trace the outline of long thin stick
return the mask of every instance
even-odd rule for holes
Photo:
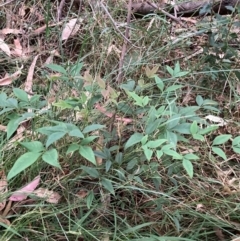
[[[122,82],[123,78],[123,65],[126,52],[127,48],[127,44],[129,41],[129,28],[131,17],[132,1],[133,0],[129,0],[128,7],[127,22],[127,26],[125,34],[124,41],[121,54],[119,65],[119,70],[118,75],[116,79],[116,81],[119,85]]]

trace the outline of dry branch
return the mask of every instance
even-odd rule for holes
[[[177,8],[177,16],[182,16],[186,17],[191,16],[197,16],[201,15],[200,10],[206,7],[210,11],[208,14],[212,12],[222,14],[220,15],[229,14],[233,12],[228,8],[230,7],[235,8],[236,6],[240,7],[240,0],[217,0],[212,2],[210,1],[191,1],[178,4],[175,7],[175,11]],[[132,10],[135,15],[147,15],[147,14],[155,12],[158,8],[154,3],[150,4],[147,2],[143,2],[145,3],[133,3],[132,6]],[[166,12],[170,13],[174,13],[174,7],[167,4],[163,4],[165,5],[161,5],[161,8],[165,10]]]

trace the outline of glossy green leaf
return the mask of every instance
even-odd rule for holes
[[[232,142],[232,146],[239,146],[240,148],[240,136],[238,136],[234,138]]]
[[[112,165],[112,161],[108,160],[107,160],[105,164],[105,169],[107,173],[110,169]]]
[[[85,134],[86,133],[87,133],[97,130],[102,129],[106,127],[105,125],[95,124],[91,124],[93,125],[90,125],[84,128],[82,132]]]
[[[135,101],[137,103],[134,103],[140,106],[142,106],[142,104],[143,98],[139,96],[134,92],[127,92],[128,95],[132,97]]]
[[[148,135],[145,135],[141,140],[141,144],[144,145],[145,145],[148,139]]]
[[[199,134],[193,134],[193,138],[196,140],[202,141],[202,143],[205,139],[203,138],[205,137]]]
[[[110,192],[111,194],[115,195],[114,189],[112,184],[111,180],[104,178],[102,178],[101,183],[104,187],[104,188]]]
[[[184,154],[184,158],[190,160],[197,160],[200,158],[198,156],[192,153],[189,153],[185,155]]]
[[[143,138],[143,134],[139,133],[134,133],[128,140],[126,143],[124,148],[125,150],[130,147],[140,142],[141,142],[142,138]]]
[[[147,147],[150,148],[156,148],[160,146],[164,143],[167,142],[167,139],[158,139],[154,141],[148,141],[146,144]]]
[[[171,116],[169,120],[167,122],[167,129],[169,130],[177,126],[180,120],[181,116],[182,115],[177,114],[172,116]]]
[[[149,103],[149,99],[150,100],[148,96],[145,96],[142,101],[142,105],[145,106]]]
[[[18,88],[14,88],[13,91],[15,96],[20,100],[27,102],[29,101],[27,93],[23,90]]]
[[[46,144],[47,149],[51,144],[60,139],[67,133],[65,132],[54,132],[56,133],[52,133],[50,136],[49,134]]]
[[[203,102],[203,100],[202,96],[198,95],[196,98],[196,103],[197,101],[198,106],[202,106]]]
[[[174,75],[174,71],[170,66],[166,66],[166,68],[169,74],[173,77]]]
[[[171,131],[175,131],[181,134],[190,134],[190,130],[191,124],[189,123],[182,123],[180,124],[179,124],[173,128],[172,127]]]
[[[78,150],[79,150],[80,146],[78,144],[74,143],[72,144],[68,147],[68,149],[66,153],[68,155],[70,153],[72,153]]]
[[[42,143],[38,141],[33,141],[29,142],[19,142],[19,144],[23,146],[31,152],[40,152],[44,150],[44,147]]]
[[[21,172],[30,166],[35,162],[37,161],[37,160],[41,155],[41,153],[37,152],[27,152],[18,158],[11,169],[7,176],[8,181],[9,180],[14,177]]]
[[[216,125],[212,125],[206,128],[202,129],[199,130],[198,134],[204,135],[209,133],[213,131],[218,129],[220,127]]]
[[[233,135],[227,134],[222,134],[224,135],[220,135],[216,137],[213,141],[213,144],[211,145],[219,145],[223,144],[229,140],[232,136]]]
[[[144,146],[142,146],[142,147],[144,151],[144,153],[148,161],[150,161],[152,157],[153,153],[154,152],[150,149],[148,149],[146,145]]]
[[[61,74],[67,75],[67,73],[65,69],[61,66],[56,64],[48,64],[45,66],[52,70],[56,72],[63,73]]]
[[[164,84],[162,80],[157,76],[155,74],[154,79],[155,77],[155,82],[158,88],[162,91],[164,90]]]
[[[221,148],[216,147],[212,147],[212,151],[216,154],[221,157],[225,160],[227,160],[227,159],[226,155]]]
[[[91,147],[87,146],[80,146],[79,151],[80,155],[82,156],[95,165],[96,165],[96,161],[94,153]]]
[[[199,129],[199,128],[196,121],[195,121],[191,124],[190,129],[190,131],[192,135],[197,133]]]
[[[84,136],[81,131],[77,128],[72,130],[68,133],[69,135],[70,136],[75,137],[84,138]]]
[[[48,136],[54,133],[59,132],[66,132],[66,133],[68,132],[68,128],[67,128],[66,124],[62,124],[60,125],[52,126],[48,126],[40,128],[37,129],[38,132],[45,135],[49,135]]]
[[[96,168],[94,168],[86,166],[83,166],[81,167],[82,169],[83,170],[92,177],[95,178],[99,178],[100,176],[100,175]]]
[[[64,100],[59,100],[59,101],[52,104],[54,106],[61,108],[62,110],[69,109],[73,109],[73,106],[68,103]]]
[[[88,195],[86,199],[87,208],[90,209],[91,208],[94,197],[94,194],[92,190],[91,190]]]
[[[162,157],[163,153],[163,151],[161,150],[157,150],[156,154],[158,159],[160,159]]]
[[[240,147],[233,147],[233,151],[238,154],[240,154]]]
[[[171,85],[173,86],[169,86],[164,92],[170,92],[175,91],[183,87],[183,85]]]
[[[174,76],[173,77],[177,78],[185,76],[189,74],[189,71],[183,71],[175,73],[174,72]]]
[[[171,156],[172,156],[173,159],[181,159],[179,160],[183,159],[183,156],[179,154],[175,151],[170,149],[165,149],[167,150],[161,150],[165,153],[164,154]]]
[[[191,162],[192,161],[188,161],[190,160],[184,158],[182,163],[184,168],[191,179],[193,176],[193,166]]]
[[[100,136],[90,136],[88,137],[87,137],[82,140],[81,141],[81,145],[86,145],[90,143],[94,140]]]
[[[8,140],[17,129],[19,125],[22,120],[19,118],[15,118],[17,119],[11,119],[8,124],[7,127],[7,138]]]
[[[58,153],[56,149],[52,149],[47,151],[42,155],[43,162],[44,161],[49,164],[60,169],[61,169],[61,167],[58,161]]]

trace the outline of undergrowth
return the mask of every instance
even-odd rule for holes
[[[230,240],[239,236],[240,229],[239,196],[239,155],[240,151],[239,100],[239,55],[237,47],[240,43],[237,34],[239,24],[237,17],[215,15],[211,17],[195,18],[196,24],[185,22],[186,29],[162,15],[151,14],[142,18],[132,17],[130,25],[130,40],[124,61],[122,83],[116,83],[123,39],[127,12],[124,1],[104,2],[114,21],[101,8],[90,1],[67,2],[62,10],[61,24],[56,24],[57,2],[41,1],[37,3],[22,1],[6,5],[1,11],[1,29],[6,28],[9,11],[17,23],[7,28],[16,29],[25,28],[26,34],[17,36],[24,49],[32,50],[25,57],[13,58],[1,52],[0,76],[21,70],[21,75],[13,82],[2,86],[0,96],[1,144],[0,227],[1,240],[129,240],[133,241],[178,240]],[[15,191],[35,179],[40,175],[42,190],[48,190],[49,196],[32,191],[23,199],[12,201],[11,194],[18,195]],[[65,24],[77,17],[82,20],[76,33],[64,42],[61,37]],[[38,56],[30,92],[25,89],[34,56]],[[16,35],[6,34],[5,43],[11,44]],[[42,25],[42,21],[47,28],[39,34],[31,34]]]

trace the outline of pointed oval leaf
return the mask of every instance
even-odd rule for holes
[[[165,142],[167,142],[167,139],[157,139],[159,140],[151,141],[147,142],[146,146],[147,144],[147,147],[152,148],[156,148],[160,146]]]
[[[216,147],[212,147],[212,151],[216,154],[221,157],[225,160],[227,160],[227,158],[225,154],[221,148]]]
[[[95,178],[99,178],[100,175],[96,168],[94,168],[86,166],[83,166],[81,167],[82,169],[83,170],[92,177]]]
[[[15,96],[19,99],[23,101],[29,102],[27,101],[29,101],[27,93],[23,90],[18,88],[14,88],[13,91]]]
[[[79,149],[80,146],[78,144],[74,143],[69,146],[67,151],[66,154],[72,153]]]
[[[88,195],[86,199],[87,204],[87,208],[90,209],[94,198],[94,195],[93,190],[91,190]]]
[[[124,148],[125,150],[130,147],[137,143],[141,142],[141,141],[143,137],[144,136],[140,133],[134,133],[128,140],[126,143]]]
[[[31,152],[40,152],[44,150],[44,147],[42,143],[38,141],[34,141],[30,142],[19,142],[19,144],[23,146]]]
[[[7,179],[9,180],[14,177],[21,172],[33,164],[41,155],[41,153],[37,152],[27,152],[18,158],[8,174]]]
[[[204,129],[200,129],[198,133],[199,134],[204,135],[209,133],[213,131],[218,129],[220,127],[216,125],[212,125]]]
[[[227,134],[222,134],[224,135],[220,135],[216,137],[213,141],[213,145],[220,145],[228,141],[232,136],[233,135]]]
[[[196,98],[196,101],[199,107],[200,106],[203,104],[203,100],[202,96],[198,95]]]
[[[102,178],[101,183],[104,187],[104,188],[110,192],[111,194],[115,195],[114,189],[112,184],[111,180],[104,178]]]
[[[240,148],[238,147],[233,147],[233,151],[238,154],[240,154]]]
[[[168,92],[175,91],[183,87],[183,85],[171,85],[173,86],[169,86],[164,92]]]
[[[184,154],[184,158],[190,160],[196,160],[200,158],[196,155],[192,153],[190,153],[185,155]]]
[[[56,72],[63,73],[61,74],[67,75],[67,73],[65,69],[61,66],[56,64],[48,64],[45,66],[52,70]]]
[[[42,155],[43,162],[44,161],[49,164],[60,169],[61,169],[61,167],[58,161],[58,153],[56,149],[52,149],[47,151]]]
[[[47,149],[51,144],[60,139],[67,133],[65,132],[54,132],[56,133],[52,133],[50,136],[49,134],[46,144]]]
[[[190,131],[192,135],[197,133],[199,129],[199,128],[196,121],[195,121],[191,124],[190,129]]]
[[[191,162],[192,161],[188,161],[190,160],[184,158],[183,160],[183,164],[182,162],[184,168],[185,168],[186,171],[190,178],[194,177],[193,176],[193,166]]]
[[[100,136],[91,136],[87,137],[82,140],[81,141],[81,145],[86,145],[93,141],[95,139],[99,137]]]
[[[163,149],[161,150],[165,153],[164,154],[171,156],[172,156],[173,159],[181,159],[179,160],[183,159],[183,156],[177,153],[176,151],[169,149],[163,150]]]
[[[84,133],[89,133],[89,132],[101,129],[107,127],[104,125],[97,124],[94,124],[90,125],[84,128],[83,133],[86,134]]]
[[[7,138],[8,140],[17,129],[21,121],[21,119],[19,118],[15,119],[10,120],[7,126]]]
[[[75,137],[84,138],[84,136],[80,130],[78,129],[74,129],[69,132],[69,136]]]
[[[232,146],[239,146],[240,148],[240,136],[238,136],[233,139]]]
[[[79,151],[80,155],[82,156],[95,165],[96,165],[96,161],[94,153],[91,147],[87,146],[80,146]]]
[[[148,161],[150,161],[153,154],[153,152],[150,148],[149,150],[146,145],[142,147],[144,151],[144,153]]]
[[[205,139],[203,138],[205,137],[199,134],[193,134],[193,138],[196,140],[202,141],[202,143]]]

